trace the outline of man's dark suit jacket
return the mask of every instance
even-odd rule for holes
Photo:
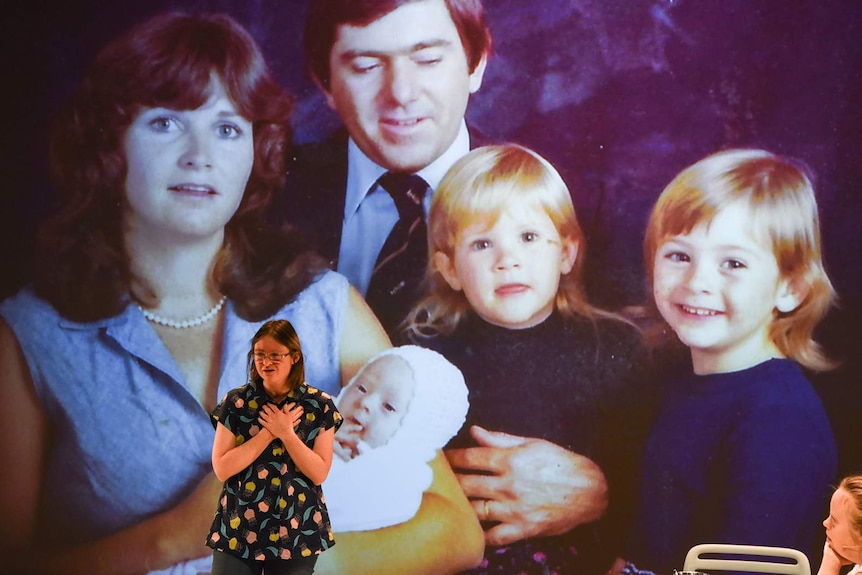
[[[342,129],[324,141],[297,146],[292,150],[287,163],[287,182],[284,192],[274,203],[274,215],[282,222],[289,222],[302,231],[307,242],[330,262],[334,270],[337,264],[341,240],[346,195],[347,175],[347,150],[348,136],[346,130]],[[490,143],[488,139],[470,127],[471,149]]]
[[[287,161],[285,190],[274,203],[274,215],[281,222],[290,223],[302,232],[308,244],[328,260],[332,268],[336,268],[340,245],[346,196],[347,170],[347,147],[348,139],[346,130],[341,130],[324,141],[294,147]]]

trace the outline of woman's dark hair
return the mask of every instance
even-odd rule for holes
[[[254,359],[254,346],[258,341],[267,336],[271,337],[280,344],[288,348],[293,364],[287,379],[288,391],[293,391],[305,382],[304,359],[298,335],[290,322],[286,320],[280,319],[267,321],[258,330],[252,339],[251,348],[248,353],[247,366],[249,380],[256,385],[262,384],[262,378],[257,371]]]
[[[304,33],[304,46],[307,70],[325,91],[330,91],[330,53],[336,40],[338,27],[342,25],[365,26],[379,19],[400,7],[416,0],[311,0]],[[482,0],[444,0],[450,16],[458,31],[467,59],[469,71],[473,72],[483,58],[490,56],[492,49],[492,40],[490,30],[486,22],[485,12]]]
[[[311,256],[301,255],[301,241],[294,235],[276,238],[262,224],[262,214],[272,195],[283,186],[285,156],[291,133],[289,123],[294,101],[274,78],[252,36],[231,17],[221,14],[192,15],[170,12],[140,23],[107,45],[96,57],[87,75],[58,116],[52,136],[51,157],[52,177],[59,201],[58,210],[40,229],[34,289],[64,316],[77,321],[90,321],[119,314],[129,302],[132,285],[139,286],[131,271],[123,240],[124,189],[127,167],[122,138],[141,109],[155,107],[188,110],[199,108],[209,99],[213,75],[219,79],[238,112],[253,123],[254,163],[240,206],[225,229],[225,241],[213,272],[217,287],[234,301],[238,314],[250,320],[266,318],[309,283],[321,269]],[[152,306],[154,297],[145,286],[134,297]]]

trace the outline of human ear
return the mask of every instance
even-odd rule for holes
[[[789,313],[798,308],[810,291],[810,287],[804,278],[799,277],[791,279],[784,279],[780,281],[775,307],[780,313]]]
[[[318,85],[323,93],[328,107],[333,110],[337,112],[334,99],[331,92],[325,88],[318,81]]]
[[[441,251],[438,251],[433,254],[432,259],[434,269],[440,273],[451,288],[456,291],[460,291],[462,287],[455,268],[453,259],[451,258],[445,253]]]
[[[476,92],[480,89],[487,63],[487,54],[484,54],[479,61],[473,70],[469,75],[469,91],[471,94]]]
[[[579,247],[578,243],[567,239],[563,239],[562,243],[561,264],[560,269],[561,275],[569,274],[573,268],[579,252]]]

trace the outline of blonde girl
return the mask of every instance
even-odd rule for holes
[[[470,395],[467,424],[445,452],[486,531],[486,559],[475,573],[506,572],[542,573],[549,572],[603,573],[609,568],[620,532],[619,513],[626,509],[624,481],[636,475],[627,466],[635,459],[637,425],[621,425],[623,419],[637,420],[630,401],[638,355],[637,332],[629,325],[588,304],[580,281],[585,242],[567,186],[552,165],[538,154],[521,146],[509,144],[475,149],[452,166],[435,193],[429,215],[429,287],[427,295],[409,317],[408,333],[414,342],[435,349],[463,371]],[[607,509],[608,491],[614,504]]]
[[[761,150],[729,150],[715,153],[684,169],[662,192],[649,219],[645,241],[645,257],[655,305],[670,333],[690,351],[690,366],[669,380],[645,451],[642,481],[642,499],[631,557],[637,565],[662,573],[673,569],[693,544],[707,541],[793,547],[812,555],[816,549],[816,526],[836,471],[836,448],[825,410],[801,368],[823,369],[832,365],[812,339],[812,331],[835,297],[822,263],[817,208],[810,178],[798,162]],[[685,433],[680,433],[680,415],[686,420]]]

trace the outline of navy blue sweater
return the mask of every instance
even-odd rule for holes
[[[669,386],[646,447],[642,479],[642,497],[629,558],[640,567],[663,573],[682,568],[686,551],[697,543],[720,542],[792,547],[807,553],[809,558],[817,551],[816,543],[836,473],[837,459],[833,436],[822,403],[797,364],[786,359],[774,359],[738,372],[698,376],[690,373]]]

